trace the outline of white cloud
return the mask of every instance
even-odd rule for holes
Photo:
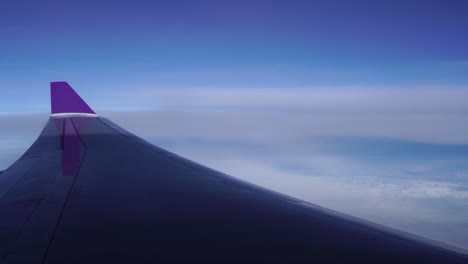
[[[168,137],[205,136],[209,139],[235,136],[240,139],[257,141],[268,140],[299,140],[312,137],[335,136],[380,137],[424,142],[447,143],[468,143],[468,89],[446,89],[433,87],[426,89],[395,89],[383,88],[375,90],[361,88],[297,89],[286,90],[268,89],[226,89],[146,90],[125,95],[126,103],[140,107],[156,107],[159,111],[142,111],[138,113],[108,114],[113,118],[124,124],[144,130],[157,128],[158,135]],[[143,125],[139,125],[136,116],[147,121]],[[183,123],[182,127],[173,122]]]

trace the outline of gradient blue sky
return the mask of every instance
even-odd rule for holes
[[[240,178],[333,209],[468,249],[468,85],[468,1],[261,1],[35,1],[8,0],[0,2],[0,169],[5,169],[29,147],[48,119],[50,81],[64,80],[69,82],[96,111],[151,142],[206,165]]]
[[[0,111],[16,110],[18,99],[26,100],[33,110],[46,110],[46,104],[41,104],[38,99],[47,102],[44,88],[51,80],[66,80],[78,87],[89,100],[99,99],[116,90],[153,86],[192,88],[196,87],[281,88],[297,87],[370,85],[417,86],[426,85],[463,86],[468,83],[468,1],[202,1],[7,1],[0,2],[0,85],[2,92]]]

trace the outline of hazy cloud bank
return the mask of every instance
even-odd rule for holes
[[[132,93],[120,98],[135,106],[153,108],[160,110],[139,113],[146,118],[154,120],[154,122],[165,121],[171,126],[171,121],[183,123],[183,127],[190,130],[197,136],[205,136],[209,138],[237,135],[245,139],[260,140],[297,140],[307,137],[340,136],[381,137],[424,142],[447,143],[468,143],[468,90],[459,88],[445,89],[438,88],[422,89],[397,89],[381,88],[375,90],[351,87],[351,88],[334,88],[313,90],[297,89],[284,90],[272,89],[198,89],[173,90],[157,89]],[[176,136],[184,136],[182,131],[174,131],[172,127],[168,128],[160,127],[157,133],[165,134],[169,137]],[[219,134],[220,129],[224,130],[228,135]],[[210,126],[209,131],[203,128]]]

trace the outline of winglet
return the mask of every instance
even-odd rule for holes
[[[67,82],[51,82],[51,112],[52,116],[97,116],[96,114],[88,105],[73,89]]]

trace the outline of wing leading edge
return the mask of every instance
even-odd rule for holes
[[[171,262],[237,263],[241,262],[330,263],[468,263],[466,256],[444,245],[319,207],[245,182],[205,167],[150,144],[103,118],[96,116],[94,111],[80,103],[78,107],[62,106],[51,113],[73,113],[73,115],[53,115],[37,140],[20,159],[0,175],[0,245],[1,263],[119,263],[138,262],[142,263]],[[53,105],[60,100],[62,91],[52,91]],[[83,100],[74,92],[64,96],[70,100]],[[51,86],[69,91],[68,85],[55,85]]]

